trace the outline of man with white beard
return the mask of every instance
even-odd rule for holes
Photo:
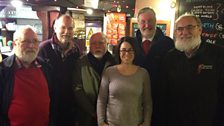
[[[224,61],[224,49],[215,45],[210,44],[202,41],[200,36],[202,32],[202,24],[199,18],[194,15],[190,14],[186,14],[181,16],[176,20],[175,25],[175,35],[176,39],[175,44],[175,49],[171,50],[166,57],[164,61],[164,89],[164,102],[165,114],[164,126],[224,126],[223,116],[224,117]]]
[[[93,34],[90,39],[90,52],[86,55],[80,58],[76,64],[76,68],[73,75],[74,80],[73,83],[73,88],[77,104],[79,109],[78,110],[78,114],[77,114],[79,126],[97,126],[96,109],[96,105],[98,93],[100,85],[101,76],[103,72],[107,67],[115,64],[114,58],[112,56],[107,50],[108,42],[106,35],[100,32]]]
[[[199,46],[201,42],[201,38],[200,36],[202,32],[202,26],[201,22],[199,18],[193,17],[190,15],[185,15],[185,18],[180,22],[178,21],[182,18],[180,16],[180,18],[176,20],[176,24],[175,37],[176,37],[175,46],[176,49],[182,52],[185,52],[186,56],[190,58],[192,56]],[[195,23],[196,24],[192,24],[188,22],[190,21],[194,21]],[[178,26],[177,24],[178,22]]]
[[[21,125],[32,126],[48,126],[50,122],[49,118],[50,110],[50,92],[52,92],[47,89],[50,89],[50,69],[49,65],[45,63],[41,58],[37,58],[39,42],[37,38],[37,34],[34,31],[32,27],[28,26],[24,26],[19,29],[15,32],[14,41],[14,55],[10,56],[3,60],[3,61],[0,65],[0,126],[17,126]]]

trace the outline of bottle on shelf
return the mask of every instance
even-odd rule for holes
[[[4,37],[0,36],[0,48],[4,47],[3,46],[3,38]]]

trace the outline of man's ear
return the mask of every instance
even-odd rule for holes
[[[16,40],[15,41],[14,39],[13,44],[15,47],[18,43],[18,41]]]
[[[56,31],[56,25],[53,26],[54,31]]]

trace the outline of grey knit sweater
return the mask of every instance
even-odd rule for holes
[[[144,68],[138,67],[138,70],[134,74],[130,75],[123,75],[118,71],[117,66],[112,66],[107,69],[104,74],[102,78],[101,85],[98,97],[97,106],[97,114],[98,122],[99,126],[100,126],[105,122],[112,126],[137,126],[141,124],[144,126],[148,126],[150,125],[152,109],[152,103],[150,85],[150,81],[149,76],[147,72]]]

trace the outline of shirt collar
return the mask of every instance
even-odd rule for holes
[[[15,58],[16,64],[16,69],[19,69],[24,68],[23,64],[22,63],[19,59],[18,57]],[[41,66],[37,60],[36,59],[31,63],[30,67],[33,67],[40,68]]]
[[[194,56],[194,54],[195,56],[197,52],[200,47],[201,43],[201,39],[199,43],[198,45],[199,46],[197,46],[193,49],[191,53],[184,52],[187,57],[190,58]]]
[[[154,33],[151,38],[146,39],[146,38],[143,37],[142,39],[142,43],[146,40],[148,40],[152,42],[153,39],[155,35],[155,33]]]

